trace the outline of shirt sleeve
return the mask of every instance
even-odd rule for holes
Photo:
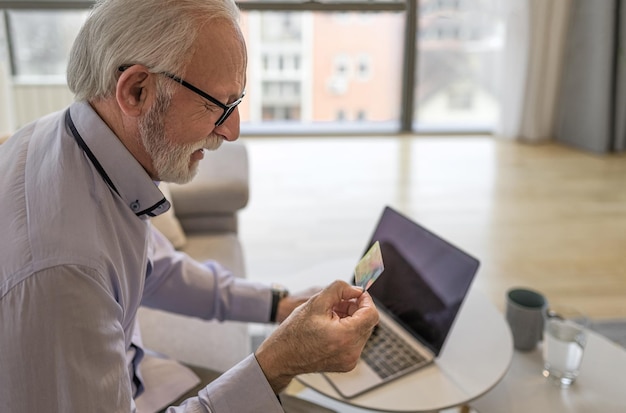
[[[67,412],[129,412],[133,410],[130,378],[127,365],[122,309],[114,298],[114,287],[110,285],[95,271],[85,267],[65,265],[57,266],[29,275],[0,299],[0,365],[3,371],[12,374],[0,374],[0,412],[31,412],[35,413],[52,411]]]
[[[236,277],[217,262],[211,261],[200,263],[194,260],[186,254],[175,250],[169,241],[152,226],[148,269],[142,305],[180,314],[197,317],[208,320],[212,319],[268,323],[271,303],[271,289],[265,285]]]
[[[267,413],[280,413],[284,412],[278,398],[273,392],[262,371],[254,355],[250,355],[241,362],[223,374],[209,385],[200,391],[197,397],[189,398],[180,406],[172,406],[167,409],[165,413],[208,412],[219,413],[223,412],[250,413],[262,412]]]

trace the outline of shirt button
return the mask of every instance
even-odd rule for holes
[[[140,208],[140,204],[138,200],[136,200],[130,204],[130,208],[134,211],[138,211]]]

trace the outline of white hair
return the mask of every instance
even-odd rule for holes
[[[233,0],[98,0],[78,35],[71,50],[67,72],[68,85],[77,100],[89,100],[107,97],[114,93],[120,66],[124,65],[143,64],[155,72],[166,71],[182,74],[191,57],[194,43],[201,27],[214,19],[225,19],[237,26],[240,12]]]

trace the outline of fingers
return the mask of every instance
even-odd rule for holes
[[[334,288],[339,289],[340,299],[347,300],[355,298],[359,298],[363,294],[363,290],[361,287],[353,286],[345,282],[341,281],[336,281],[328,288]]]
[[[353,316],[359,308],[370,308],[375,306],[368,293],[364,293],[356,299],[344,300],[340,302],[335,305],[334,310],[340,317]]]
[[[357,299],[361,296],[363,292],[361,288],[349,285],[349,284],[343,281],[335,281],[323,290],[316,296],[318,305],[323,306],[328,309],[332,309],[334,305],[345,300]]]
[[[366,309],[369,311],[363,311],[358,315],[364,317],[366,322],[372,326],[372,327],[378,324],[379,319],[379,315],[374,302],[372,298],[368,292],[364,292],[359,301],[359,309]]]
[[[359,287],[352,286],[344,281],[335,281],[316,296],[314,298],[310,304],[313,306],[315,312],[325,312],[332,318],[337,316],[342,319],[349,317],[353,318],[352,322],[359,325],[362,324],[368,328],[372,327],[378,323],[378,315],[373,300],[370,295]]]
[[[287,384],[292,377],[298,374],[326,371],[349,371],[354,367],[373,328],[378,323],[378,314],[371,296],[367,293],[342,281],[337,281],[330,285],[303,305],[297,308],[257,350],[255,355],[271,386],[277,391]]]
[[[333,309],[333,310],[340,318],[344,318],[352,315],[358,310],[358,305],[356,300],[349,300],[347,301],[343,301],[337,304]]]
[[[349,346],[343,346],[342,357],[356,362],[363,348],[373,329],[379,323],[379,315],[374,302],[370,294],[360,288],[351,286],[343,282],[335,282],[328,287],[321,295],[328,294],[327,299],[336,301],[332,304],[332,318],[337,324],[337,334],[344,337],[350,344]],[[354,367],[351,361],[343,366],[345,367],[341,371],[347,371]]]

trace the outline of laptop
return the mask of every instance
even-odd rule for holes
[[[430,364],[439,356],[479,266],[479,261],[391,208],[386,206],[365,251],[369,250],[370,246],[379,241],[385,270],[368,290],[375,302],[380,314],[380,321],[367,343],[355,369],[347,373],[323,373],[325,377],[340,395],[346,398],[352,398]]]

